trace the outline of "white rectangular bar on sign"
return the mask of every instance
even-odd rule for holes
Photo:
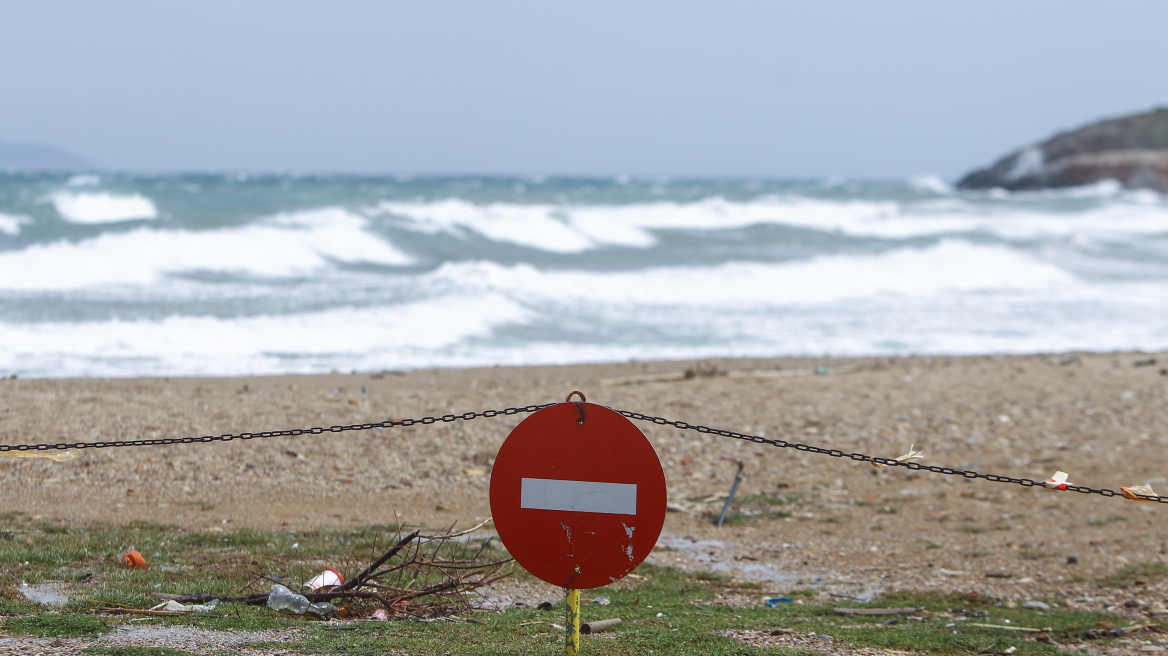
[[[521,482],[521,508],[566,511],[636,515],[636,484],[626,484],[534,478],[523,478]]]

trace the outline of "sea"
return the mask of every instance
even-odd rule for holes
[[[0,174],[0,376],[40,377],[225,376],[757,356],[854,356],[1037,353],[1168,349],[1168,198],[1152,192],[1124,190],[1114,183],[1043,192],[959,192],[936,176],[884,181],[518,176],[159,174]]]

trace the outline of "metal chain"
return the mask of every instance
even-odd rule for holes
[[[480,417],[488,418],[504,415],[514,415],[522,413],[531,413],[555,404],[543,404],[507,408],[503,410],[489,410],[478,412],[469,412],[458,415],[450,414],[439,416],[430,416],[417,419],[388,420],[379,422],[283,430],[195,437],[170,438],[116,441],[81,442],[44,444],[0,445],[0,452],[19,451],[44,451],[78,449],[90,449],[115,447],[152,446],[215,442],[226,442],[238,439],[245,440],[249,439],[286,436],[316,435],[328,432],[337,433],[378,428],[407,427],[418,424],[427,425],[442,422],[467,421]]]
[[[442,422],[467,421],[480,417],[489,418],[535,412],[556,404],[549,403],[495,410],[377,422],[334,426],[194,437],[41,444],[0,445],[0,452],[43,451],[203,443],[287,436],[315,435],[382,428],[407,427],[419,424],[426,425]],[[619,414],[627,418],[761,444],[865,462],[893,467],[902,467],[915,471],[921,470],[969,479],[983,479],[991,482],[1016,484],[1026,487],[1044,487],[1043,482],[1031,479],[1017,478],[898,460],[786,441],[682,422],[625,410],[614,410]],[[1109,489],[1075,485],[1066,485],[1068,491],[1112,497],[1126,497],[1125,494]],[[1139,500],[1168,503],[1168,496],[1132,495]]]
[[[1043,481],[980,473],[975,471],[921,464],[909,461],[904,462],[893,459],[870,456],[860,453],[850,453],[837,449],[831,449],[776,439],[769,439],[762,437],[657,417],[624,410],[615,410],[627,418],[689,430],[783,448],[792,448],[796,450],[888,466],[902,467],[915,471],[920,470],[952,476],[960,476],[967,479],[982,479],[993,482],[1018,484],[1025,487],[1045,487]],[[1088,494],[1097,494],[1107,497],[1115,497],[1128,498],[1125,494],[1104,488],[1100,489],[1076,485],[1067,485],[1064,490]],[[1168,496],[1136,495],[1134,497],[1139,500],[1168,503]]]

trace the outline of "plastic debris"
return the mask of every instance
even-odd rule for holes
[[[174,600],[170,600],[162,604],[150,608],[151,611],[162,610],[167,611],[188,612],[201,613],[210,612],[220,603],[218,599],[214,599],[206,604],[197,604],[185,605]]]
[[[772,598],[767,598],[763,601],[767,604],[766,605],[772,608],[777,608],[779,604],[788,603],[794,603],[794,600],[792,598],[784,597],[770,597]]]
[[[1138,498],[1142,496],[1158,497],[1150,485],[1137,485],[1129,487],[1121,487],[1120,490],[1127,498],[1138,501],[1151,502],[1156,502],[1152,499],[1148,499]]]
[[[1051,610],[1051,606],[1044,602],[1035,600],[1031,600],[1023,603],[1021,606],[1024,609]]]
[[[1060,490],[1066,490],[1068,485],[1068,475],[1066,472],[1056,471],[1054,475],[1044,483],[1045,488]]]
[[[977,623],[970,622],[968,625],[973,626],[1011,631],[1020,631],[1030,633],[1039,632],[1041,629],[1029,627],[1022,627],[1018,626]]]
[[[46,459],[57,462],[65,462],[76,458],[80,455],[78,451],[67,450],[54,453],[39,451],[8,451],[0,452],[0,457],[21,458],[35,458]],[[94,441],[101,434],[99,429],[93,428],[89,437],[89,441]]]
[[[910,446],[909,452],[893,459],[899,462],[904,462],[916,459],[922,459],[924,456],[923,452],[915,451],[915,444]],[[877,468],[883,468],[891,465],[883,464],[872,460],[872,465]]]
[[[379,608],[374,611],[372,616],[374,620],[388,621],[389,617],[388,612],[383,608]]]
[[[136,550],[132,549],[122,555],[121,561],[124,567],[128,569],[149,569],[149,565],[145,560],[141,553]]]
[[[580,629],[581,634],[593,634],[600,633],[623,622],[620,618],[614,618],[605,620],[590,622],[581,624]]]
[[[302,588],[321,593],[329,592],[345,583],[344,577],[337,571],[331,568],[326,568],[318,575],[303,585]]]
[[[21,458],[38,458],[51,460],[57,462],[63,462],[71,460],[77,457],[78,453],[75,451],[64,451],[56,453],[37,451],[5,451],[0,453],[0,457]]]
[[[336,612],[336,607],[326,602],[312,603],[304,596],[293,592],[283,585],[272,584],[267,603],[268,607],[274,610],[287,610],[299,615],[308,612],[323,617]]]
[[[606,596],[602,595],[587,601],[584,603],[590,603],[608,606],[611,602]]]
[[[29,585],[22,581],[20,585],[17,589],[20,594],[30,601],[37,603],[53,606],[64,606],[70,601],[68,596],[58,583],[44,583]]]

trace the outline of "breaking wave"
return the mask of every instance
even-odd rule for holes
[[[140,194],[120,195],[104,192],[84,193],[70,192],[60,192],[52,196],[51,201],[58,215],[66,221],[83,224],[95,224],[139,220],[152,220],[158,217],[158,210],[150,199]]]
[[[1163,196],[1099,185],[1087,189],[1029,193],[960,193],[933,176],[896,183],[425,178],[349,178],[198,176],[0,177],[0,358],[0,371],[30,376],[232,374],[729,356],[966,353],[1168,348],[1168,251],[1168,203]]]

